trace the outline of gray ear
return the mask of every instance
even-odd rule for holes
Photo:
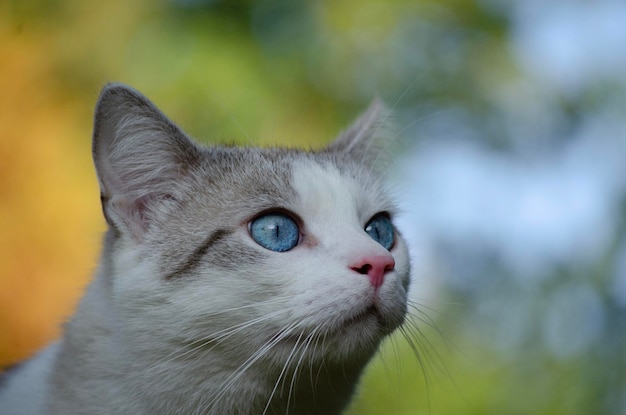
[[[101,196],[104,214],[109,224],[119,232],[129,232],[139,240],[156,215],[169,204],[174,203],[182,196],[181,191],[180,179],[186,174],[187,170],[198,162],[201,153],[196,145],[146,98],[135,90],[120,84],[109,84],[103,88],[97,103],[95,113],[93,137],[93,156],[101,189]]]
[[[370,167],[377,167],[380,161],[386,159],[383,149],[384,139],[389,133],[389,127],[387,122],[389,117],[389,112],[384,105],[379,99],[375,99],[364,113],[347,129],[327,147],[327,150],[334,152],[345,153],[357,161],[364,163]]]

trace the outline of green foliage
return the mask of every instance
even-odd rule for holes
[[[570,94],[545,93],[552,86],[533,80],[515,58],[511,42],[513,10],[522,2],[409,0],[383,1],[198,0],[89,2],[80,0],[26,1],[11,0],[0,5],[0,27],[4,25],[3,38],[33,46],[23,53],[41,54],[30,67],[35,87],[76,108],[73,119],[86,119],[101,86],[108,81],[123,81],[143,91],[186,130],[206,142],[318,147],[326,143],[378,94],[394,109],[406,149],[433,136],[457,139],[459,134],[501,153],[556,147],[592,112],[604,108],[609,116],[624,104],[623,86],[617,81],[594,82],[590,87]],[[442,283],[433,311],[422,308],[441,328],[443,335],[429,329],[429,318],[419,324],[426,332],[416,345],[418,356],[404,337],[396,334],[369,368],[349,415],[390,414],[574,414],[615,413],[624,407],[626,328],[624,306],[613,297],[611,282],[624,235],[623,222],[610,253],[585,269],[573,269],[564,264],[553,264],[544,282],[528,289],[522,282],[537,276],[514,276],[491,256],[484,276],[463,272],[474,264],[460,264],[460,286]],[[542,343],[549,306],[567,290],[578,291],[599,293],[605,323],[598,330],[600,340],[589,353],[559,354]],[[504,317],[516,310],[518,324],[506,326]],[[501,299],[499,307],[491,307],[495,298]]]

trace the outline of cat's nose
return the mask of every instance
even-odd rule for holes
[[[386,273],[393,270],[395,266],[395,260],[391,254],[385,255],[374,255],[366,256],[362,258],[350,267],[353,270],[363,275],[367,275],[372,286],[376,289],[383,284]]]

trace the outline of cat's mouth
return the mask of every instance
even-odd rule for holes
[[[376,304],[372,304],[367,307],[351,315],[344,319],[339,318],[331,322],[328,322],[321,332],[324,336],[335,336],[340,337],[345,335],[354,330],[360,330],[369,327],[369,332],[373,330],[380,333],[387,333],[387,329],[389,325]],[[287,334],[284,330],[273,336],[271,341],[290,342],[301,342],[303,337],[307,337],[307,335],[302,333],[295,333]]]
[[[341,336],[351,331],[357,330],[361,335],[377,337],[381,338],[393,332],[401,323],[401,321],[397,321],[394,315],[383,312],[378,304],[374,302],[366,308],[361,311],[331,327],[329,332],[338,336]]]
[[[341,333],[350,328],[356,326],[372,321],[384,326],[384,319],[380,311],[376,305],[372,304],[364,310],[347,319],[340,323],[334,331]]]

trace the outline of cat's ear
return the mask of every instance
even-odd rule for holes
[[[374,99],[368,108],[352,125],[341,133],[327,148],[328,151],[347,154],[354,159],[367,165],[372,168],[381,168],[381,163],[385,163],[387,158],[384,150],[387,144],[386,139],[390,135],[388,119],[390,114],[384,104],[378,99]]]
[[[169,205],[176,202],[181,195],[181,179],[200,159],[200,150],[190,139],[146,98],[135,90],[120,84],[109,84],[102,90],[96,106],[94,121],[93,142],[93,156],[101,189],[101,196],[104,214],[109,224],[119,232],[129,233],[139,241],[148,228],[153,218]]]

